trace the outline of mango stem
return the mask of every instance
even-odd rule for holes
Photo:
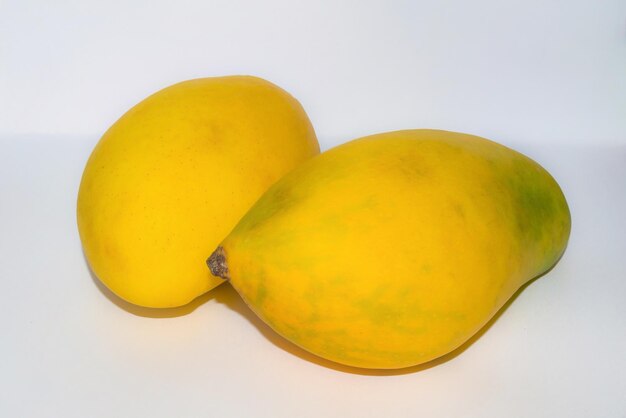
[[[219,277],[225,280],[229,280],[230,279],[228,267],[226,260],[226,255],[224,250],[222,246],[218,246],[217,248],[206,261],[207,265],[214,276]]]

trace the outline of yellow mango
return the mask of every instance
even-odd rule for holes
[[[355,140],[317,156],[282,178],[262,196],[207,261],[214,274],[229,280],[253,311],[282,336],[318,356],[347,365],[368,368],[393,369],[421,364],[453,351],[478,331],[522,285],[552,267],[564,251],[570,231],[570,216],[567,203],[557,183],[542,167],[524,155],[489,140],[465,134],[432,130],[407,130],[376,135]]]
[[[311,123],[298,101],[278,87],[262,79],[246,76],[233,76],[190,80],[165,88],[139,103],[122,116],[101,138],[86,164],[78,195],[77,220],[85,255],[94,273],[114,293],[131,303],[149,307],[171,307],[184,305],[222,282],[207,271],[204,262],[207,244],[217,246],[256,200],[279,178],[320,151]]]

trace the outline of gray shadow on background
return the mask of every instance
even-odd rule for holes
[[[369,369],[347,366],[327,360],[311,353],[283,338],[260,319],[246,304],[230,284],[222,285],[208,293],[215,293],[215,300],[226,305],[231,309],[239,313],[255,326],[263,336],[276,346],[298,357],[321,366],[346,373],[374,376],[388,376],[409,374],[426,370],[456,358],[475,343],[502,315],[527,287],[541,276],[538,276],[521,287],[502,307],[481,329],[468,340],[452,352],[433,360],[419,365],[400,369]]]
[[[148,308],[132,304],[120,298],[107,288],[94,274],[85,259],[92,280],[98,289],[114,304],[132,314],[143,317],[158,318],[172,318],[189,314],[208,301],[212,300],[225,305],[245,318],[271,343],[293,355],[315,364],[331,369],[345,373],[374,376],[386,376],[401,375],[419,372],[447,362],[457,357],[468,349],[485,333],[490,329],[493,325],[528,286],[551,271],[558,261],[547,271],[529,281],[518,289],[487,323],[482,328],[463,344],[449,353],[431,361],[415,366],[399,369],[369,369],[347,366],[327,360],[311,353],[283,338],[266,324],[249,308],[230,283],[225,283],[198,297],[188,304],[181,307],[171,308]]]
[[[120,308],[134,315],[143,317],[156,318],[171,318],[183,316],[191,313],[201,305],[214,298],[214,293],[210,291],[198,297],[184,306],[171,308],[153,308],[145,307],[133,304],[121,298],[115,294],[100,281],[90,267],[83,252],[83,257],[91,278],[94,284],[107,299]]]

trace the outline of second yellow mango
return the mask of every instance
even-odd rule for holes
[[[165,88],[139,103],[120,118],[103,136],[93,151],[85,167],[78,196],[77,221],[85,255],[93,271],[108,288],[126,301],[142,306],[163,308],[183,305],[223,282],[206,271],[203,264],[206,245],[217,245],[266,189],[283,175],[319,151],[314,130],[305,112],[296,99],[274,84],[255,77],[232,76],[190,80]]]

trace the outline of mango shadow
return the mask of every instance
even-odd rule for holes
[[[143,317],[158,318],[171,318],[186,315],[192,312],[197,308],[212,299],[226,306],[244,317],[271,343],[283,350],[306,361],[331,369],[345,373],[373,376],[384,376],[403,375],[423,371],[447,362],[459,356],[473,345],[482,335],[488,331],[525,289],[538,279],[549,273],[560,259],[555,264],[545,272],[529,281],[519,288],[511,297],[483,327],[463,344],[449,353],[431,361],[415,366],[399,369],[367,369],[343,365],[320,357],[309,352],[287,340],[274,331],[266,324],[250,309],[232,286],[228,283],[223,284],[198,297],[188,304],[180,307],[172,308],[148,308],[132,304],[120,298],[111,291],[95,276],[85,259],[91,278],[98,289],[114,304],[132,314]]]
[[[530,284],[547,273],[546,272],[523,285],[481,329],[468,340],[450,353],[428,362],[415,366],[399,369],[369,369],[347,366],[327,360],[309,352],[287,340],[274,331],[257,316],[246,304],[233,287],[229,284],[222,285],[211,291],[214,300],[225,305],[240,314],[256,327],[261,334],[273,344],[289,353],[309,362],[331,369],[345,373],[374,376],[384,376],[403,375],[423,371],[452,360],[470,348],[482,335],[489,330],[508,308]]]
[[[107,299],[122,309],[134,315],[143,317],[154,318],[171,318],[183,316],[189,314],[202,305],[214,297],[213,293],[210,291],[201,295],[189,303],[183,306],[171,308],[153,308],[145,307],[133,304],[121,298],[115,294],[100,281],[91,269],[83,253],[83,257],[91,278],[94,284]]]

